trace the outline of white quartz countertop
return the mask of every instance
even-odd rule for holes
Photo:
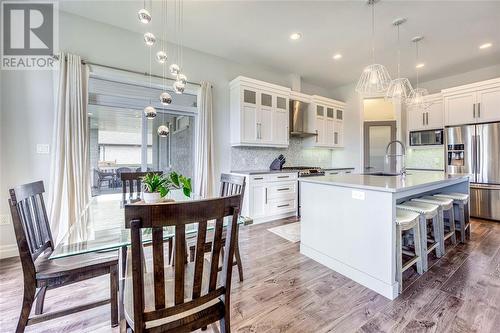
[[[419,188],[437,184],[448,184],[457,183],[463,181],[468,181],[468,175],[449,175],[443,172],[430,172],[408,171],[408,174],[403,178],[400,176],[380,176],[361,174],[345,174],[300,178],[299,182],[315,183],[319,184],[337,186],[389,192],[400,192]]]

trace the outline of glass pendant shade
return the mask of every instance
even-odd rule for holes
[[[183,86],[185,86],[187,82],[187,77],[183,74],[179,74],[177,77],[177,81]]]
[[[163,50],[156,52],[156,57],[157,61],[161,64],[164,64],[167,60],[167,54]]]
[[[171,95],[167,92],[162,92],[160,96],[160,102],[164,105],[168,105],[172,103],[172,99]]]
[[[145,116],[149,119],[152,119],[156,117],[157,113],[156,109],[155,108],[151,106],[148,106],[144,108],[144,112]]]
[[[148,24],[151,20],[151,15],[147,10],[143,8],[144,9],[139,10],[138,13],[138,17],[141,23],[146,24]]]
[[[169,70],[171,74],[172,75],[176,76],[177,75],[180,73],[180,67],[176,64],[172,64],[169,66]]]
[[[363,95],[376,95],[381,94],[386,92],[389,87],[391,80],[390,76],[385,66],[378,64],[373,64],[368,66],[364,69],[355,89],[357,92]]]
[[[407,106],[415,108],[422,110],[427,108],[431,105],[430,104],[429,102],[425,100],[425,96],[429,94],[428,93],[427,89],[423,88],[415,88],[411,93],[408,99],[407,100]]]
[[[386,99],[394,99],[392,100],[398,99],[403,102],[409,97],[413,90],[410,81],[406,78],[396,78],[390,82],[386,95]]]
[[[144,35],[144,42],[145,42],[147,46],[152,46],[154,45],[156,41],[156,38],[153,33],[147,32]]]
[[[175,81],[173,84],[173,88],[176,94],[182,94],[184,92],[185,86],[186,85],[183,85],[181,81]]]
[[[169,128],[167,126],[163,125],[162,125],[158,127],[157,132],[160,137],[167,137],[169,133]]]

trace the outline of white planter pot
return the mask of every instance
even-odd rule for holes
[[[160,193],[158,192],[148,193],[150,192],[143,192],[143,199],[145,203],[150,203],[148,204],[156,203],[160,202],[161,198]]]

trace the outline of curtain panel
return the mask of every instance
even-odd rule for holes
[[[204,197],[214,195],[214,158],[213,137],[212,86],[210,82],[202,81],[198,96],[198,118],[195,137],[196,146],[195,157],[194,182],[194,193]]]
[[[50,197],[50,215],[51,227],[56,244],[60,242],[71,226],[79,220],[89,203],[90,199],[89,135],[87,114],[88,92],[88,66],[81,63],[81,56],[61,53],[59,57],[59,73],[57,95],[57,102],[55,112],[54,129],[51,170]]]

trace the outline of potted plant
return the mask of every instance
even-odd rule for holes
[[[145,203],[157,203],[172,190],[180,188],[185,196],[190,197],[192,189],[191,183],[191,179],[172,171],[169,175],[161,175],[155,172],[146,174],[142,179],[143,185],[143,198]]]

